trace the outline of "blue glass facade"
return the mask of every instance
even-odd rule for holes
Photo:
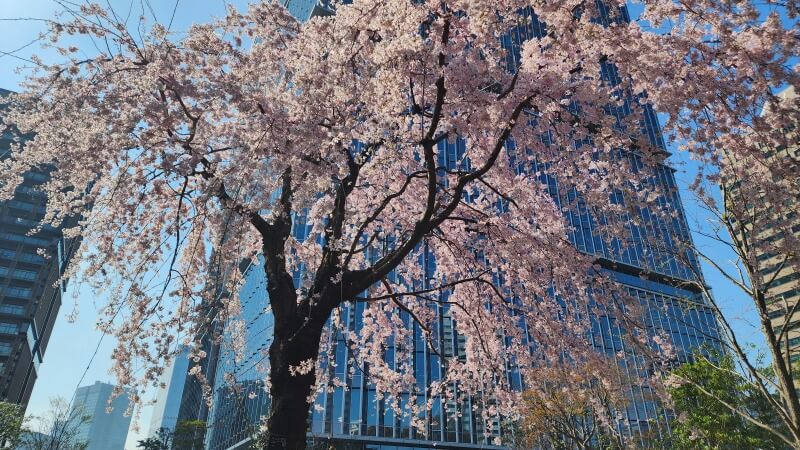
[[[214,387],[212,408],[209,419],[209,429],[206,439],[207,449],[224,449],[229,448],[246,439],[256,430],[261,416],[265,415],[269,408],[269,399],[263,383],[267,371],[268,357],[268,350],[271,343],[274,324],[268,302],[263,266],[250,266],[246,273],[246,278],[239,295],[242,308],[241,315],[228,323],[224,334],[216,370],[217,374]],[[238,355],[233,351],[236,334],[231,331],[234,326],[244,331],[245,342],[243,354]]]
[[[359,369],[349,374],[347,363],[349,348],[340,334],[334,338],[336,366],[333,375],[345,381],[347,387],[330,387],[318,398],[312,416],[311,434],[317,438],[358,442],[371,448],[376,443],[429,446],[431,441],[438,441],[441,448],[486,447],[492,442],[482,434],[486,424],[481,421],[479,411],[481,399],[471,399],[463,404],[447,403],[437,400],[426,418],[430,428],[425,435],[410,426],[410,417],[399,417],[377,396],[374,388]],[[247,281],[242,293],[244,323],[247,337],[246,351],[237,363],[230,345],[223,342],[223,351],[214,393],[214,403],[209,422],[208,448],[212,450],[234,448],[237,443],[244,446],[257,427],[260,417],[268,412],[269,400],[262,384],[266,374],[266,350],[269,346],[272,323],[269,310],[264,308],[266,300],[262,266],[254,266],[247,272]],[[647,327],[653,333],[664,332],[676,348],[679,359],[686,360],[691,350],[706,345],[716,345],[717,335],[715,320],[710,310],[702,308],[686,308],[680,298],[699,299],[697,294],[662,283],[643,280],[637,277],[620,273],[615,275],[619,281],[627,286],[631,295],[648,304]],[[658,407],[646,386],[632,386],[630,403],[623,431],[639,440],[660,418]],[[632,352],[625,345],[619,323],[612,317],[600,317],[594,320],[590,332],[594,346],[610,355]],[[430,352],[420,332],[416,330],[413,353],[417,382],[424,385],[441,377],[438,356]],[[455,333],[449,315],[443,310],[440,325],[441,347],[447,357],[464,352],[463,340]],[[354,329],[363,310],[363,305],[342,308],[342,326]],[[516,373],[509,371],[508,375],[513,385],[522,386],[522,381]],[[632,378],[637,368],[622,364],[623,370],[630,370]],[[390,343],[387,354],[392,359],[394,343]],[[236,385],[233,389],[228,383],[235,380]],[[226,382],[225,373],[233,374]],[[496,422],[491,428],[500,430]]]
[[[189,354],[189,348],[183,345],[179,352],[169,366],[162,375],[160,381],[163,387],[159,388],[156,399],[150,424],[149,433],[150,438],[156,436],[160,429],[165,429],[170,431],[174,431],[179,418],[180,406],[189,367],[190,363]]]
[[[80,443],[88,443],[86,450],[120,450],[124,449],[131,418],[126,412],[130,404],[130,400],[126,392],[113,399],[109,405],[109,399],[111,399],[115,386],[97,381],[93,385],[79,387],[75,392],[70,414],[74,415],[81,414],[87,416],[88,420],[76,429],[75,442]],[[108,411],[110,405],[112,410]]]
[[[706,346],[718,347],[719,334],[714,316],[699,293],[686,288],[696,281],[697,261],[693,254],[684,255],[689,267],[676,258],[677,243],[690,237],[673,171],[667,164],[647,170],[637,154],[621,150],[617,157],[626,159],[639,175],[640,188],[656,193],[658,207],[673,214],[658,214],[643,207],[635,210],[637,221],[627,220],[625,235],[608,239],[601,230],[602,215],[591,214],[572,188],[558,183],[545,166],[523,169],[541,173],[541,181],[548,186],[549,193],[564,210],[572,230],[569,238],[580,251],[596,256],[607,273],[645,306],[645,323],[648,333],[668,335],[679,361],[686,361],[694,350]],[[431,409],[422,418],[426,424],[423,433],[411,425],[411,417],[396,414],[370,383],[363,367],[352,369],[350,350],[342,333],[333,333],[329,336],[334,363],[323,366],[344,383],[340,386],[329,386],[317,397],[311,418],[310,439],[326,448],[330,440],[339,448],[367,449],[424,448],[490,448],[508,432],[498,423],[485,423],[480,411],[486,400],[478,397],[450,401],[433,397]],[[261,416],[268,413],[269,401],[261,384],[266,375],[267,352],[271,339],[272,324],[262,265],[250,266],[240,296],[243,308],[242,315],[227,325],[214,388],[215,403],[209,417],[208,450],[246,448]],[[427,402],[425,386],[443,378],[439,356],[430,350],[421,330],[407,316],[403,318],[414,331],[414,337],[402,345],[411,346],[410,361],[399,361],[396,342],[386,342],[386,361],[391,365],[409,363],[413,368],[419,393],[405,393],[400,407],[416,394],[418,405]],[[618,425],[622,434],[644,446],[650,429],[665,430],[664,417],[647,386],[631,386],[629,405]],[[627,354],[620,362],[621,370],[629,371],[632,379],[643,371],[634,349],[626,348],[620,323],[611,316],[594,317],[588,333],[595,348],[609,355]],[[431,331],[445,357],[464,355],[466,341],[457,334],[447,306],[440,306],[438,326]],[[510,50],[508,67],[517,67],[520,42],[543,35],[546,27],[535,19],[502,39]],[[656,115],[647,105],[639,105],[643,112],[641,126],[651,143],[665,149]],[[439,165],[453,169],[465,149],[462,140],[439,143]],[[364,304],[346,304],[341,307],[341,327],[356,331],[360,325]],[[320,6],[317,2],[289,1],[289,9],[304,21]],[[236,337],[232,326],[245,331],[246,353],[236,358],[228,341]],[[620,119],[632,113],[635,97],[608,112]],[[522,390],[524,381],[516,370],[507,370],[509,384]],[[614,66],[603,64],[603,75],[613,84],[617,76]],[[306,229],[297,222],[294,237],[305,238]],[[611,203],[625,202],[621,194],[610,193]],[[433,261],[423,261],[427,273],[433,271]],[[690,307],[682,299],[690,299],[694,306]],[[620,20],[629,20],[624,10]]]

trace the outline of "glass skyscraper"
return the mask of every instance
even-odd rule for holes
[[[156,436],[160,429],[174,431],[179,418],[181,402],[187,379],[187,374],[190,366],[189,349],[186,345],[182,347],[169,366],[163,373],[160,379],[161,386],[158,390],[149,429],[149,436]]]
[[[88,417],[87,421],[79,426],[76,432],[76,442],[83,443],[89,443],[85,450],[124,450],[131,418],[126,412],[130,404],[130,400],[126,393],[115,398],[109,403],[115,386],[98,381],[91,385],[80,387],[76,390],[72,406],[72,414],[76,415],[80,414]],[[106,410],[110,406],[112,411]]]
[[[627,159],[642,175],[641,186],[657,194],[659,207],[673,212],[665,216],[640,207],[636,221],[628,221],[625,235],[609,240],[602,235],[597,218],[575,201],[576,192],[547,174],[547,167],[534,167],[558,204],[564,207],[571,229],[570,240],[580,251],[596,256],[599,263],[607,273],[645,307],[645,325],[651,334],[661,333],[669,337],[679,362],[688,360],[695,349],[719,346],[719,334],[714,316],[700,292],[691,286],[702,283],[696,258],[689,252],[676,257],[679,241],[691,239],[672,168],[664,164],[648,171],[634,152],[620,152],[619,157]],[[344,386],[329,386],[316,399],[312,412],[309,440],[324,449],[333,444],[336,448],[388,450],[403,448],[495,448],[496,438],[505,439],[504,430],[499,423],[485,423],[480,413],[482,398],[471,398],[462,402],[434,399],[432,409],[425,413],[426,430],[422,432],[412,427],[410,417],[398,416],[378,394],[360,368],[351,371],[349,350],[342,333],[330,334],[334,363],[326,365],[331,374],[344,381]],[[266,375],[273,326],[262,265],[248,267],[240,296],[243,310],[237,324],[244,324],[246,336],[245,354],[238,357],[233,356],[232,333],[224,332],[218,361],[206,445],[207,450],[247,449],[262,416],[269,412],[269,400],[262,382]],[[626,439],[644,446],[651,432],[667,430],[663,412],[646,386],[630,387],[630,401],[617,428]],[[624,332],[614,316],[593,317],[587,333],[596,349],[609,355],[636,354],[622,338]],[[413,341],[412,361],[418,385],[425,386],[442,378],[438,355],[430,351],[418,326]],[[445,356],[458,356],[465,351],[465,340],[457,334],[448,310],[442,306],[437,330],[431,330]],[[502,39],[509,51],[510,67],[517,66],[519,43],[544,35],[544,26],[532,16],[532,20]],[[440,142],[438,150],[438,164],[454,170],[465,150],[463,141]],[[287,1],[290,11],[303,21],[315,14],[331,14],[330,8],[313,0]],[[641,104],[644,113],[640,124],[651,143],[666,151],[655,112]],[[341,328],[358,329],[365,304],[341,305]],[[308,229],[298,216],[292,229],[296,239],[306,238]],[[509,385],[522,389],[525,383],[517,371],[508,370]],[[631,104],[639,100],[632,98],[613,113],[621,116],[632,114]],[[612,84],[617,76],[613,66],[603,65],[604,76]],[[387,342],[387,360],[399,364],[394,349],[395,343]],[[634,372],[641,369],[629,364],[620,364],[621,370]],[[424,261],[426,273],[433,271],[433,262]],[[611,195],[611,202],[624,201],[620,196]],[[693,306],[688,307],[684,299],[692,300]],[[400,402],[408,402],[410,392]]]
[[[246,272],[246,278],[239,295],[242,306],[241,318],[246,322],[246,335],[244,359],[237,361],[231,349],[232,345],[230,334],[224,334],[216,368],[217,372],[212,393],[212,404],[208,422],[209,428],[206,439],[206,449],[217,449],[240,448],[257,429],[261,416],[265,415],[269,407],[269,399],[263,382],[268,362],[268,350],[271,343],[274,321],[269,308],[263,266],[250,266]],[[235,384],[229,384],[230,380],[235,380]]]
[[[207,423],[208,419],[209,407],[206,396],[206,387],[215,385],[220,344],[217,338],[221,333],[224,325],[217,317],[223,299],[230,296],[225,287],[225,280],[230,271],[230,267],[222,267],[212,254],[210,268],[208,276],[208,287],[213,293],[210,300],[202,305],[203,311],[206,321],[194,337],[195,343],[206,356],[195,361],[190,358],[187,365],[175,370],[171,378],[180,386],[180,390],[168,386],[167,389],[180,395],[176,425],[183,422],[196,423]],[[191,374],[196,371],[199,376]]]
[[[492,448],[492,438],[485,437],[483,432],[488,424],[483,423],[477,410],[480,398],[466,404],[436,404],[428,414],[429,432],[424,435],[412,428],[408,417],[399,417],[378,398],[375,390],[360,370],[348,371],[349,348],[341,334],[334,334],[336,366],[334,376],[346,381],[347,387],[330,387],[318,398],[312,412],[311,437],[317,442],[335,441],[338,448],[389,450],[395,447],[429,448],[436,441],[436,448]],[[267,370],[269,345],[273,326],[262,265],[249,267],[240,295],[242,306],[241,320],[246,326],[246,350],[239,361],[234,356],[230,335],[225,335],[220,353],[206,445],[208,450],[216,450],[248,448],[249,439],[257,430],[260,417],[268,413],[270,402],[263,383]],[[640,248],[610,261],[608,272],[636,298],[648,306],[646,324],[651,333],[667,333],[681,361],[686,361],[693,350],[705,346],[718,347],[718,333],[711,309],[700,307],[687,308],[682,299],[703,303],[702,294],[679,287],[686,278],[679,278],[665,268],[657,279],[645,280],[635,272],[641,269],[632,258],[644,249]],[[664,416],[646,386],[631,386],[631,400],[620,424],[621,431],[635,440],[645,439],[648,431]],[[632,352],[625,345],[619,323],[612,317],[596,317],[589,332],[595,348],[610,355]],[[439,378],[438,357],[429,350],[420,330],[416,330],[414,361],[418,383],[426,384]],[[448,357],[464,352],[463,339],[457,335],[447,312],[442,310],[441,328],[433,334],[440,336],[439,346]],[[341,306],[342,327],[357,328],[365,304]],[[508,372],[512,386],[523,386],[519,374]],[[597,249],[614,256],[615,249],[602,245]],[[494,436],[499,436],[499,423],[492,426]],[[580,235],[580,239],[588,239],[592,235]]]
[[[38,227],[45,213],[46,196],[36,188],[48,179],[47,173],[42,171],[30,171],[24,175],[24,181],[16,190],[15,196],[7,201],[0,201],[0,400],[26,405],[30,397],[61,304],[66,285],[53,286],[63,273],[67,262],[77,248],[78,240],[64,240],[59,229],[43,225],[35,234],[28,234]],[[20,137],[12,129],[5,129],[0,120],[0,160],[8,156],[12,142]],[[0,89],[0,111],[5,96],[10,95],[9,91]],[[39,254],[38,249],[44,249],[48,258]]]

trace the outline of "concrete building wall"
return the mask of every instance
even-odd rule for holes
[[[800,273],[794,265],[785,263],[787,255],[782,252],[772,252],[765,249],[772,245],[780,249],[787,232],[800,239],[800,192],[793,203],[777,208],[765,202],[764,198],[741,198],[740,190],[736,183],[727,183],[727,187],[733,200],[750,204],[752,208],[752,214],[760,216],[756,221],[757,225],[745,218],[736,217],[743,222],[740,229],[749,241],[754,243],[756,263],[759,271],[760,282],[765,284],[765,298],[768,308],[772,326],[778,336],[784,328],[788,327],[782,345],[784,357],[788,357],[793,366],[800,366],[800,311],[790,314],[800,298]],[[787,132],[790,141],[794,141],[795,145],[782,149],[764,148],[769,163],[782,164],[778,157],[790,157],[800,164],[800,137],[796,130]],[[796,99],[798,94],[790,87],[777,94],[784,101]],[[794,370],[795,386],[800,388],[800,370]],[[748,189],[746,196],[751,197],[760,197],[764,193],[757,189],[758,196]],[[780,224],[780,229],[773,225]],[[767,109],[761,114],[767,114]],[[750,180],[740,180],[745,183]]]

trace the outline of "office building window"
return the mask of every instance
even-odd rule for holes
[[[0,305],[0,313],[20,316],[24,315],[24,307],[19,305],[5,304]]]
[[[7,267],[0,266],[0,276],[8,277],[17,279],[30,281],[36,279],[37,273],[33,271],[18,269],[10,269]]]
[[[32,187],[23,185],[19,185],[16,190],[18,193],[22,193],[33,196],[40,197],[45,196],[45,195],[42,191]]]
[[[769,288],[774,288],[788,283],[800,279],[800,272],[795,272],[790,274],[783,276],[772,281],[768,287]]]
[[[29,280],[27,281],[35,280],[37,273],[33,271],[18,269],[12,271],[11,277],[22,280]]]
[[[46,208],[42,206],[22,201],[18,200],[10,200],[7,204],[11,207],[25,211],[32,212],[36,212],[44,214],[46,212]]]
[[[41,246],[46,246],[50,244],[49,240],[42,239],[24,235],[20,235],[9,233],[0,233],[0,239],[3,239],[14,242],[20,242],[32,245]]]
[[[0,356],[9,356],[11,353],[11,343],[5,342],[0,342]]]
[[[781,317],[787,314],[787,311],[783,308],[780,309],[768,312],[768,317],[771,319],[775,319],[779,317]]]
[[[24,176],[26,180],[28,180],[36,182],[43,182],[47,180],[48,178],[46,174],[35,172],[30,171],[24,174]]]
[[[12,297],[28,299],[32,296],[32,289],[30,288],[12,286],[5,289],[5,295]]]
[[[37,254],[16,252],[12,250],[0,248],[0,258],[5,259],[14,260],[31,263],[44,263],[44,258]]]
[[[0,322],[0,334],[17,334],[18,330],[18,328],[17,324],[2,322]]]

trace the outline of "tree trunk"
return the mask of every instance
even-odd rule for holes
[[[307,431],[310,408],[309,398],[316,379],[315,368],[319,352],[320,340],[323,324],[314,324],[310,321],[298,327],[286,327],[291,331],[280,337],[277,332],[280,327],[276,326],[276,335],[269,351],[270,359],[270,390],[271,402],[266,434],[262,446],[263,450],[302,450],[306,448]],[[311,360],[311,368],[309,372],[292,374],[290,369],[296,370]]]
[[[800,399],[794,384],[790,363],[782,351],[781,342],[779,342],[770,320],[768,308],[764,291],[760,289],[754,289],[754,299],[759,312],[762,333],[766,336],[769,351],[772,358],[772,364],[778,383],[779,393],[786,407],[792,423],[788,427],[794,439],[796,449],[800,441]],[[749,270],[751,278],[758,276],[756,270]]]

